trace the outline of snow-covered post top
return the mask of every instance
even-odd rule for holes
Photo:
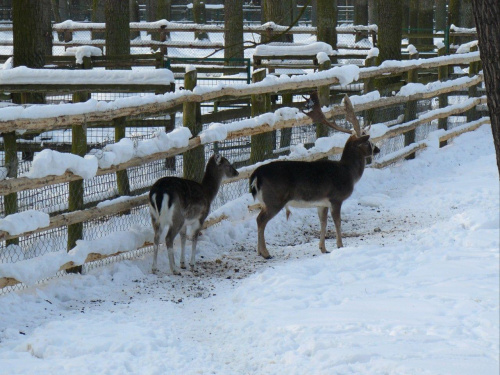
[[[83,58],[86,57],[98,56],[102,56],[102,50],[99,48],[91,46],[81,46],[77,47],[73,47],[66,49],[66,50],[63,55],[68,56],[75,56],[77,65],[78,64],[83,64]]]
[[[367,67],[376,66],[376,61],[379,54],[379,49],[375,47],[370,49],[367,55],[364,66],[365,65]]]
[[[409,54],[409,59],[418,59],[419,53],[417,49],[413,44],[409,44],[407,48],[407,50]]]

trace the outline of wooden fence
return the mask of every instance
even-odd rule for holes
[[[131,32],[146,32],[152,34],[153,38],[144,40],[137,38],[131,40],[131,48],[137,48],[142,47],[160,51],[168,55],[168,48],[213,50],[224,50],[224,44],[220,42],[200,41],[192,39],[180,40],[171,40],[168,36],[170,32],[195,33],[224,33],[224,25],[205,25],[189,23],[178,23],[161,20],[154,22],[130,22]],[[87,45],[103,48],[106,44],[102,37],[80,40],[74,38],[74,33],[83,31],[102,34],[105,30],[105,23],[92,23],[67,21],[53,25],[53,31],[64,35],[63,40],[54,40],[52,45],[66,48]],[[339,42],[335,49],[341,50],[339,58],[356,59],[365,59],[370,48],[377,46],[377,39],[378,27],[374,25],[366,26],[360,25],[344,26],[337,26],[337,34],[342,35],[368,35],[371,45],[361,45],[357,43],[345,43]],[[308,34],[306,35],[315,35],[318,28],[310,26],[295,26],[291,28],[271,23],[255,26],[245,25],[242,32],[260,35],[281,32],[294,35]],[[449,41],[456,37],[476,37],[475,29],[465,29],[453,27],[446,31],[437,31],[424,34],[420,33],[410,33],[406,30],[403,31],[403,38],[426,39],[442,39],[449,51]],[[13,30],[11,25],[0,25],[0,32],[8,32]],[[0,46],[13,46],[11,39],[0,40]],[[249,41],[246,45],[247,48],[255,48]],[[452,50],[457,47],[452,45]]]
[[[410,134],[423,125],[438,121],[441,132],[438,137],[441,143],[463,132],[473,130],[490,121],[487,117],[479,118],[476,108],[486,103],[486,96],[480,96],[477,87],[482,84],[483,76],[477,73],[478,51],[466,54],[388,64],[384,66],[363,68],[349,67],[332,69],[303,76],[291,77],[232,87],[227,86],[201,90],[187,90],[144,98],[139,105],[111,106],[89,112],[83,105],[81,111],[76,103],[66,114],[63,109],[55,116],[50,116],[50,107],[45,116],[41,105],[39,117],[34,118],[26,113],[29,109],[20,110],[18,114],[7,120],[0,120],[0,133],[8,133],[16,130],[40,132],[71,127],[85,127],[88,122],[107,122],[126,117],[153,116],[169,113],[181,105],[190,104],[211,103],[222,100],[280,95],[284,97],[291,94],[299,95],[309,91],[338,84],[345,81],[365,83],[367,97],[353,100],[354,108],[358,115],[365,116],[372,111],[393,107],[408,107],[409,103],[425,100],[438,99],[439,108],[419,115],[401,117],[399,112],[393,119],[388,119],[378,126],[378,133],[372,136],[373,141],[383,147],[389,140]],[[184,146],[153,153],[147,156],[133,157],[125,162],[97,170],[96,176],[104,176],[185,153],[205,144],[271,133],[275,131],[314,125],[306,115],[298,114],[292,118],[279,119],[278,115],[269,121],[269,113],[254,117],[257,125],[248,126],[244,121],[216,125],[226,131],[221,135],[212,128],[194,133]],[[138,207],[144,206],[147,200],[145,194],[99,206],[51,215],[49,226],[37,228],[25,233],[12,234],[0,231],[0,240],[7,241],[20,237],[27,238],[36,234],[50,236],[51,230],[86,222],[99,220],[105,222],[111,217]],[[370,81],[382,76],[411,74],[415,71],[446,69],[457,66],[470,66],[470,75],[433,85],[422,86],[394,96],[370,99]],[[4,197],[14,193],[39,189],[51,185],[82,181],[82,177],[68,171],[62,175],[37,178],[18,177],[0,180],[0,193]],[[425,148],[429,143],[425,140],[415,140],[415,136],[407,138],[403,147],[372,162],[371,167],[382,168]],[[333,147],[329,150],[309,153],[307,157],[292,158],[296,160],[314,160],[342,153],[341,147]],[[90,261],[116,255],[91,253],[84,262],[57,265],[62,270]],[[230,184],[246,179],[258,164],[242,168],[238,177],[224,183]],[[328,118],[344,116],[344,107],[338,104],[330,107],[325,114]],[[10,275],[0,274],[0,287],[16,285],[20,282]],[[466,123],[452,129],[447,128],[452,116],[467,116]],[[448,96],[458,93],[463,97],[462,102],[448,105]],[[225,217],[211,217],[206,225],[211,225]],[[196,115],[185,108],[183,115],[186,119]],[[4,110],[0,108],[0,119]]]

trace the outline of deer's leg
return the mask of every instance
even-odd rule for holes
[[[180,266],[182,269],[186,269],[185,262],[185,254],[186,234],[186,228],[185,226],[181,229],[180,233],[181,245],[181,249]]]
[[[190,263],[190,267],[191,271],[194,271],[195,266],[196,250],[198,237],[201,230],[202,224],[203,223],[199,223],[199,225],[197,228],[193,228],[192,241],[192,247]]]
[[[175,275],[180,275],[180,273],[175,264],[174,254],[173,249],[174,240],[175,238],[182,226],[182,223],[178,223],[174,222],[169,228],[165,240],[167,247],[169,262],[171,272]]]
[[[261,210],[261,211],[257,217],[258,237],[258,243],[257,250],[258,254],[267,259],[271,258],[271,257],[266,247],[265,238],[264,234],[267,223],[282,209],[284,205],[280,207],[272,207],[265,205]]]
[[[343,247],[341,231],[341,208],[342,202],[338,202],[334,201],[335,202],[332,202],[331,210],[333,219],[335,225],[336,233],[337,247],[339,248]]]
[[[326,250],[325,241],[326,229],[327,225],[328,211],[328,207],[318,207],[318,214],[320,222],[320,237],[319,248],[322,253],[330,253]]]
[[[159,247],[161,231],[160,225],[152,216],[152,221],[154,232],[154,252],[153,256],[152,273],[155,274],[158,272],[157,265],[157,258]]]

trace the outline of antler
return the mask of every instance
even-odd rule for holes
[[[357,136],[361,137],[363,133],[360,126],[359,122],[354,112],[353,106],[351,101],[347,94],[346,94],[344,98],[344,103],[346,111],[346,120],[347,120],[352,124]]]
[[[330,127],[341,132],[351,134],[351,131],[347,129],[341,127],[336,124],[335,120],[332,122],[328,121],[325,116],[321,109],[317,92],[316,91],[311,93],[309,99],[307,100],[305,109],[310,110],[309,112],[304,112],[306,111],[301,110],[304,114],[311,118],[315,123],[320,123]]]

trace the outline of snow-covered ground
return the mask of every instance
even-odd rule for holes
[[[236,222],[224,222],[204,232],[199,243],[198,270],[194,273],[185,270],[180,278],[169,274],[165,251],[160,256],[160,275],[151,275],[151,255],[94,269],[85,275],[73,275],[54,279],[45,284],[0,297],[0,374],[379,374],[446,374],[497,375],[499,371],[499,181],[490,128],[486,125],[474,132],[461,135],[443,149],[428,148],[416,158],[383,170],[367,170],[343,209],[344,249],[334,249],[333,226],[330,219],[327,245],[333,252],[323,256],[318,249],[319,225],[315,210],[294,209],[288,222],[283,211],[269,223],[266,233],[269,249],[274,258],[266,261],[256,256],[256,213],[250,213]]]

